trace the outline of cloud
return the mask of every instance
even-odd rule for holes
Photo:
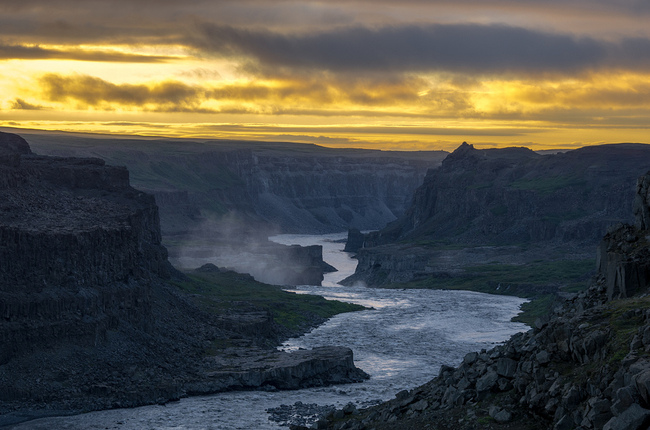
[[[606,55],[606,48],[593,39],[579,39],[571,36],[543,33],[515,27],[473,25],[469,24],[449,25],[385,27],[378,29],[355,27],[314,34],[288,35],[266,31],[245,30],[232,27],[203,24],[202,29],[204,36],[203,47],[224,55],[251,57],[263,64],[277,66],[327,70],[340,72],[369,70],[380,71],[420,71],[443,70],[486,73],[509,71],[573,71],[594,66],[602,62]]]
[[[113,103],[124,106],[139,107],[150,104],[171,108],[175,105],[188,107],[195,106],[202,99],[202,89],[174,81],[161,82],[149,85],[141,84],[115,84],[96,77],[81,75],[66,76],[50,73],[41,77],[39,83],[47,100],[55,102],[66,102],[72,100],[90,106],[100,106],[105,103]]]
[[[108,62],[158,63],[171,59],[171,57],[163,56],[143,55],[97,50],[87,50],[73,49],[65,50],[45,48],[38,46],[10,45],[0,43],[0,59],[27,59],[31,60],[40,59],[59,59],[85,61]]]
[[[27,102],[24,100],[20,98],[16,98],[13,102],[10,103],[10,109],[19,110],[41,110],[46,109],[44,106],[32,104]]]
[[[276,114],[328,114],[326,109],[332,109],[335,114],[340,115],[342,109],[358,110],[358,106],[369,108],[386,106],[411,105],[425,101],[430,106],[441,103],[452,103],[450,94],[433,101],[435,92],[429,93],[430,100],[417,94],[429,84],[422,79],[409,77],[380,79],[355,78],[317,75],[305,80],[285,76],[281,79],[198,86],[172,80],[159,83],[125,84],[115,84],[100,78],[86,75],[64,75],[49,73],[39,78],[38,85],[47,101],[64,103],[73,101],[87,107],[111,109],[117,106],[165,112],[204,112]],[[211,107],[203,105],[212,101]],[[399,114],[399,110],[395,110],[392,115]],[[219,103],[219,108],[215,108],[215,103]]]

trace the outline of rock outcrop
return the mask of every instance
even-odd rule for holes
[[[330,348],[292,354],[273,351],[281,334],[270,313],[249,305],[241,298],[237,309],[220,302],[219,313],[212,310],[177,286],[190,280],[170,265],[161,237],[157,207],[152,196],[130,187],[127,169],[105,165],[104,160],[34,156],[25,140],[16,135],[0,133],[0,426],[40,416],[164,402],[194,393],[205,393],[232,389],[273,387],[281,389],[359,380],[367,376],[354,366],[350,349]],[[206,353],[217,344],[237,343],[240,353],[247,353],[248,360],[230,359],[225,365],[219,350]],[[310,258],[322,250],[314,249]]]
[[[630,297],[647,288],[650,283],[650,213],[649,198],[650,172],[637,180],[637,190],[634,209],[635,219],[635,226],[619,224],[610,228],[598,247],[597,263],[599,271],[605,277],[608,299]]]
[[[492,349],[468,354],[458,367],[443,366],[438,377],[423,386],[396,394],[396,399],[341,419],[344,414],[331,413],[329,418],[321,421],[318,428],[344,429],[419,429],[428,426],[435,429],[514,428],[563,430],[567,429],[646,430],[650,423],[650,285],[642,275],[650,261],[650,247],[646,238],[649,232],[642,219],[648,208],[645,185],[650,179],[650,173],[639,179],[639,204],[647,205],[636,209],[636,227],[630,225],[620,226],[606,235],[600,247],[600,271],[589,289],[573,296],[556,309],[550,320],[539,320],[533,330],[513,336],[509,341]]]
[[[334,267],[323,261],[322,246],[318,245],[305,246],[295,245],[284,245],[260,239],[240,242],[219,243],[217,247],[213,242],[200,246],[196,245],[186,248],[172,248],[169,259],[174,262],[177,267],[185,269],[195,268],[200,265],[217,263],[222,267],[226,267],[235,271],[252,275],[258,281],[275,285],[320,285],[324,278],[324,274],[336,271]]]
[[[168,278],[173,270],[167,260],[166,250],[161,244],[157,208],[152,197],[130,187],[127,169],[104,165],[103,160],[41,157],[32,154],[26,142],[16,135],[0,134],[0,149],[5,154],[0,175],[0,313],[5,320],[0,327],[0,363],[4,363],[14,355],[34,347],[68,341],[91,345],[107,337],[107,332],[121,320],[147,331],[151,325],[151,310],[148,298],[150,289],[144,280],[154,277]]]
[[[443,161],[440,167],[429,171],[422,186],[415,191],[412,205],[404,216],[378,233],[369,235],[366,239],[368,247],[411,238],[440,240],[466,244],[508,244],[526,242],[555,241],[583,243],[592,246],[602,237],[609,225],[624,220],[631,220],[635,179],[646,171],[650,158],[650,145],[626,144],[592,146],[550,155],[540,155],[526,148],[510,148],[477,150],[471,145],[464,143]]]
[[[626,144],[594,146],[550,155],[540,155],[526,148],[512,148],[479,150],[465,143],[444,160],[439,168],[430,170],[421,186],[415,191],[412,204],[404,216],[379,231],[365,235],[354,280],[361,280],[370,285],[382,285],[382,279],[403,281],[416,280],[423,275],[454,274],[443,267],[457,257],[459,247],[473,248],[486,255],[481,264],[493,261],[510,263],[503,256],[509,253],[513,265],[543,259],[556,254],[570,255],[575,259],[591,258],[593,248],[612,224],[631,220],[636,178],[645,172],[650,161],[650,145]],[[493,260],[485,251],[487,245],[495,251]],[[647,198],[648,185],[639,184],[645,191],[645,198],[638,194],[637,199]],[[471,251],[461,258],[471,263]],[[400,263],[401,254],[408,260]],[[446,250],[443,257],[436,255]],[[648,222],[648,213],[642,219]]]
[[[311,350],[298,350],[288,354],[276,351],[243,351],[239,349],[229,349],[221,356],[215,359],[215,368],[229,370],[218,370],[208,373],[207,377],[187,386],[188,394],[198,395],[236,389],[244,389],[259,388],[288,390],[326,385],[359,382],[369,378],[367,374],[354,366],[352,350],[348,348],[331,346],[315,348]],[[233,359],[232,355],[238,358]]]

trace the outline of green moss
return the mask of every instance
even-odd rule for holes
[[[560,287],[566,287],[572,291],[582,290],[587,287],[590,273],[594,271],[595,263],[591,258],[583,260],[559,260],[549,261],[539,260],[526,264],[519,265],[503,264],[490,264],[471,266],[466,267],[464,273],[451,276],[430,276],[406,283],[384,285],[385,288],[419,288],[465,290],[496,294],[510,295],[532,299],[532,301],[522,306],[522,313],[515,318],[519,321],[531,324],[538,318],[549,313],[553,305],[554,292]]]
[[[546,177],[526,179],[521,179],[514,181],[510,184],[510,187],[516,189],[534,191],[543,194],[550,194],[560,189],[575,186],[583,186],[587,183],[583,178],[570,176],[556,176],[554,177]]]
[[[328,318],[340,313],[362,310],[363,306],[325,299],[320,296],[292,293],[284,291],[281,287],[258,282],[248,275],[244,275],[233,272],[220,272],[218,273],[205,273],[188,275],[188,280],[172,282],[180,289],[194,296],[195,301],[205,309],[216,314],[224,314],[236,308],[268,310],[272,315],[275,322],[291,330],[307,326],[314,317]]]
[[[642,315],[637,315],[635,309],[647,309],[650,305],[650,297],[644,297],[642,298],[635,298],[616,300],[611,303],[610,310],[605,314],[609,319],[609,325],[612,331],[612,336],[610,336],[608,347],[612,354],[609,359],[610,363],[619,362],[628,354],[630,344],[639,327],[645,323]]]
[[[508,210],[507,206],[503,205],[498,205],[490,209],[490,212],[495,216],[502,216],[506,214],[507,214]]]
[[[481,424],[482,425],[487,425],[495,422],[494,418],[493,418],[489,416],[485,416],[477,418],[477,423]]]
[[[512,321],[521,322],[531,326],[533,325],[536,319],[550,314],[551,311],[555,302],[555,294],[546,294],[533,298],[532,300],[521,305],[521,313],[513,318]]]

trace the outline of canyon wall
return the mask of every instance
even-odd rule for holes
[[[377,234],[368,237],[366,247],[409,238],[427,239],[468,244],[505,244],[550,241],[596,244],[608,226],[617,222],[631,220],[635,181],[645,170],[650,160],[650,146],[638,144],[601,145],[548,155],[541,155],[525,148],[511,148],[479,150],[465,143],[444,160],[440,168],[431,170],[414,195],[413,202],[406,215]]]
[[[447,153],[442,151],[407,152],[328,148],[307,144],[256,142],[160,140],[142,139],[77,138],[73,135],[64,137],[48,134],[25,134],[35,151],[47,155],[70,156],[99,156],[112,164],[128,166],[133,186],[154,194],[160,207],[163,235],[187,234],[207,220],[228,214],[247,225],[263,224],[275,226],[278,231],[289,233],[338,232],[354,227],[363,230],[378,229],[403,214],[410,204],[413,192],[421,183],[428,169],[438,166]]]
[[[152,197],[130,187],[126,168],[105,166],[103,160],[43,157],[32,154],[27,143],[16,135],[0,133],[0,316],[4,319],[0,329],[0,363],[6,362],[13,356],[36,346],[41,347],[68,341],[91,346],[106,337],[106,332],[123,321],[147,331],[151,323],[148,283],[142,281],[153,277],[168,277],[172,269],[167,260],[166,250],[161,244],[157,208]]]
[[[437,377],[422,386],[398,393],[396,398],[380,405],[346,415],[339,410],[318,421],[318,428],[337,430],[342,429],[419,429],[435,423],[442,428],[468,430],[478,428],[492,429],[511,428],[567,430],[571,429],[600,430],[645,430],[650,428],[650,315],[649,304],[650,257],[649,202],[648,195],[650,172],[638,179],[634,199],[635,224],[617,224],[605,235],[598,248],[598,271],[588,289],[569,295],[548,317],[538,319],[533,329],[513,336],[506,342],[491,349],[467,354],[458,366],[443,365]]]

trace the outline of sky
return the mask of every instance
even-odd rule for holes
[[[568,148],[601,143],[634,142],[650,143],[650,0],[336,0],[322,1],[221,0],[0,0],[0,126],[38,129],[149,136],[309,142],[328,146],[410,150],[455,149],[463,140],[480,147],[526,146],[536,149]]]

